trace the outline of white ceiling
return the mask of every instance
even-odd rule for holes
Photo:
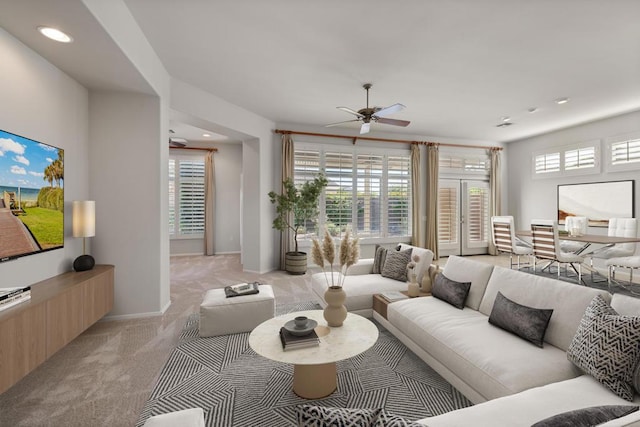
[[[301,0],[124,0],[171,76],[191,84],[278,123],[322,125],[352,118],[334,107],[364,108],[365,99],[362,83],[372,82],[371,105],[385,106],[401,101],[408,109],[389,117],[413,122],[406,128],[373,124],[372,130],[436,137],[448,137],[495,141],[509,141],[609,116],[640,109],[640,0],[540,0],[536,1],[514,0],[326,0],[319,3]],[[100,89],[149,91],[149,87],[128,63],[80,0],[0,0],[0,25],[84,85]],[[33,29],[41,24],[55,24],[74,33],[75,42],[64,49],[44,39]],[[511,116],[514,126],[496,128],[502,116]],[[555,105],[554,99],[565,96],[572,98],[566,105]],[[529,107],[538,107],[537,113],[527,113]]]

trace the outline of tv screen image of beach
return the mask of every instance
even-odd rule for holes
[[[564,224],[566,216],[582,216],[587,217],[589,226],[598,227],[607,227],[610,218],[635,218],[635,180],[626,180],[624,181],[617,181],[577,184],[558,185],[558,224]]]
[[[59,148],[23,137],[0,129],[0,262],[23,256],[61,248],[64,244],[64,151]]]

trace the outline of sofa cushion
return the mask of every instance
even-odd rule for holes
[[[401,332],[437,360],[446,365],[448,369],[486,399],[493,399],[534,387],[575,377],[581,373],[567,358],[565,351],[550,345],[540,348],[531,345],[522,339],[489,324],[487,316],[475,310],[457,310],[447,303],[432,297],[424,297],[404,300],[389,304],[387,314],[388,321]]]
[[[297,425],[307,427],[342,426],[365,427],[371,426],[382,409],[363,409],[349,408],[327,407],[305,404],[296,406]]]
[[[379,274],[382,272],[382,268],[385,262],[387,251],[387,249],[381,246],[377,245],[376,244],[375,249],[374,260],[372,274]]]
[[[594,379],[586,375],[582,375],[576,378],[530,389],[517,394],[479,404],[434,417],[417,420],[421,423],[433,427],[455,427],[472,425],[476,427],[515,426],[529,426],[542,419],[564,412],[587,407],[603,405],[628,405],[629,403],[610,392]],[[640,412],[636,412],[601,426],[629,426],[636,421],[640,420]],[[634,404],[640,403],[640,397],[636,397]]]
[[[412,258],[415,254],[419,257],[419,261],[416,264],[414,271],[416,275],[418,283],[422,283],[422,280],[433,260],[433,253],[431,250],[410,245],[402,243],[398,245],[399,250],[403,250],[412,249]]]
[[[407,266],[411,259],[412,249],[408,249],[401,251],[387,251],[386,259],[382,268],[381,275],[384,277],[404,282],[407,282]]]
[[[371,310],[373,303],[373,294],[390,291],[407,291],[407,283],[383,277],[377,274],[354,275],[356,276],[347,275],[344,282],[343,288],[346,294],[346,299],[344,304],[348,311],[352,311]],[[327,288],[327,281],[324,273],[317,273],[312,275],[312,281],[311,286],[313,291],[324,306],[324,294]],[[333,272],[334,281],[338,280],[339,273]],[[326,277],[331,283],[331,273],[327,273]]]
[[[603,405],[578,409],[555,415],[535,423],[532,427],[589,427],[600,424],[623,417],[631,413],[638,411],[639,407],[630,405]]]
[[[634,392],[633,385],[633,373],[640,357],[640,316],[620,316],[602,297],[596,296],[585,312],[579,328],[567,352],[568,359],[574,363],[582,370],[595,378],[617,395],[629,401],[633,399]]]
[[[459,309],[463,309],[465,305],[465,301],[468,295],[471,286],[471,282],[458,282],[448,279],[442,272],[435,277],[435,281],[432,285],[432,296],[446,302]]]
[[[564,350],[567,350],[579,325],[586,308],[596,295],[600,295],[608,302],[611,298],[607,291],[590,288],[518,271],[500,267],[495,267],[492,273],[479,309],[483,314],[490,315],[498,291],[508,298],[526,306],[544,309],[554,309],[544,340],[549,343]]]
[[[540,347],[543,347],[543,340],[553,309],[537,309],[522,305],[507,298],[499,291],[488,321],[492,324],[516,335]]]
[[[449,279],[459,282],[471,282],[471,287],[465,305],[477,311],[482,299],[494,266],[490,264],[476,261],[470,259],[457,256],[449,256],[443,272]]]

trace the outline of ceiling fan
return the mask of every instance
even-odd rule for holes
[[[326,125],[325,127],[330,127],[352,122],[363,122],[359,134],[365,134],[369,132],[371,122],[405,127],[409,125],[410,121],[386,118],[385,116],[398,112],[406,108],[403,104],[397,103],[384,108],[376,107],[369,107],[369,90],[372,86],[372,83],[367,83],[362,86],[366,90],[367,101],[366,108],[363,108],[357,111],[347,107],[336,107],[339,109],[348,113],[355,115],[356,119],[339,122]]]

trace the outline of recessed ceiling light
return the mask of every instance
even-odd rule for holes
[[[567,103],[569,100],[569,98],[567,97],[562,97],[564,98],[559,98],[554,101],[559,105]]]
[[[208,133],[203,133],[202,136],[205,137],[210,137],[212,136]]]
[[[538,108],[536,107],[530,107],[527,111],[530,113],[534,113],[538,111]]]
[[[508,116],[503,116],[502,118],[501,116],[501,121],[503,122],[507,122],[511,120],[512,119]]]
[[[37,27],[39,32],[50,39],[60,42],[65,43],[69,43],[73,41],[73,38],[60,30],[52,27],[41,26]]]

